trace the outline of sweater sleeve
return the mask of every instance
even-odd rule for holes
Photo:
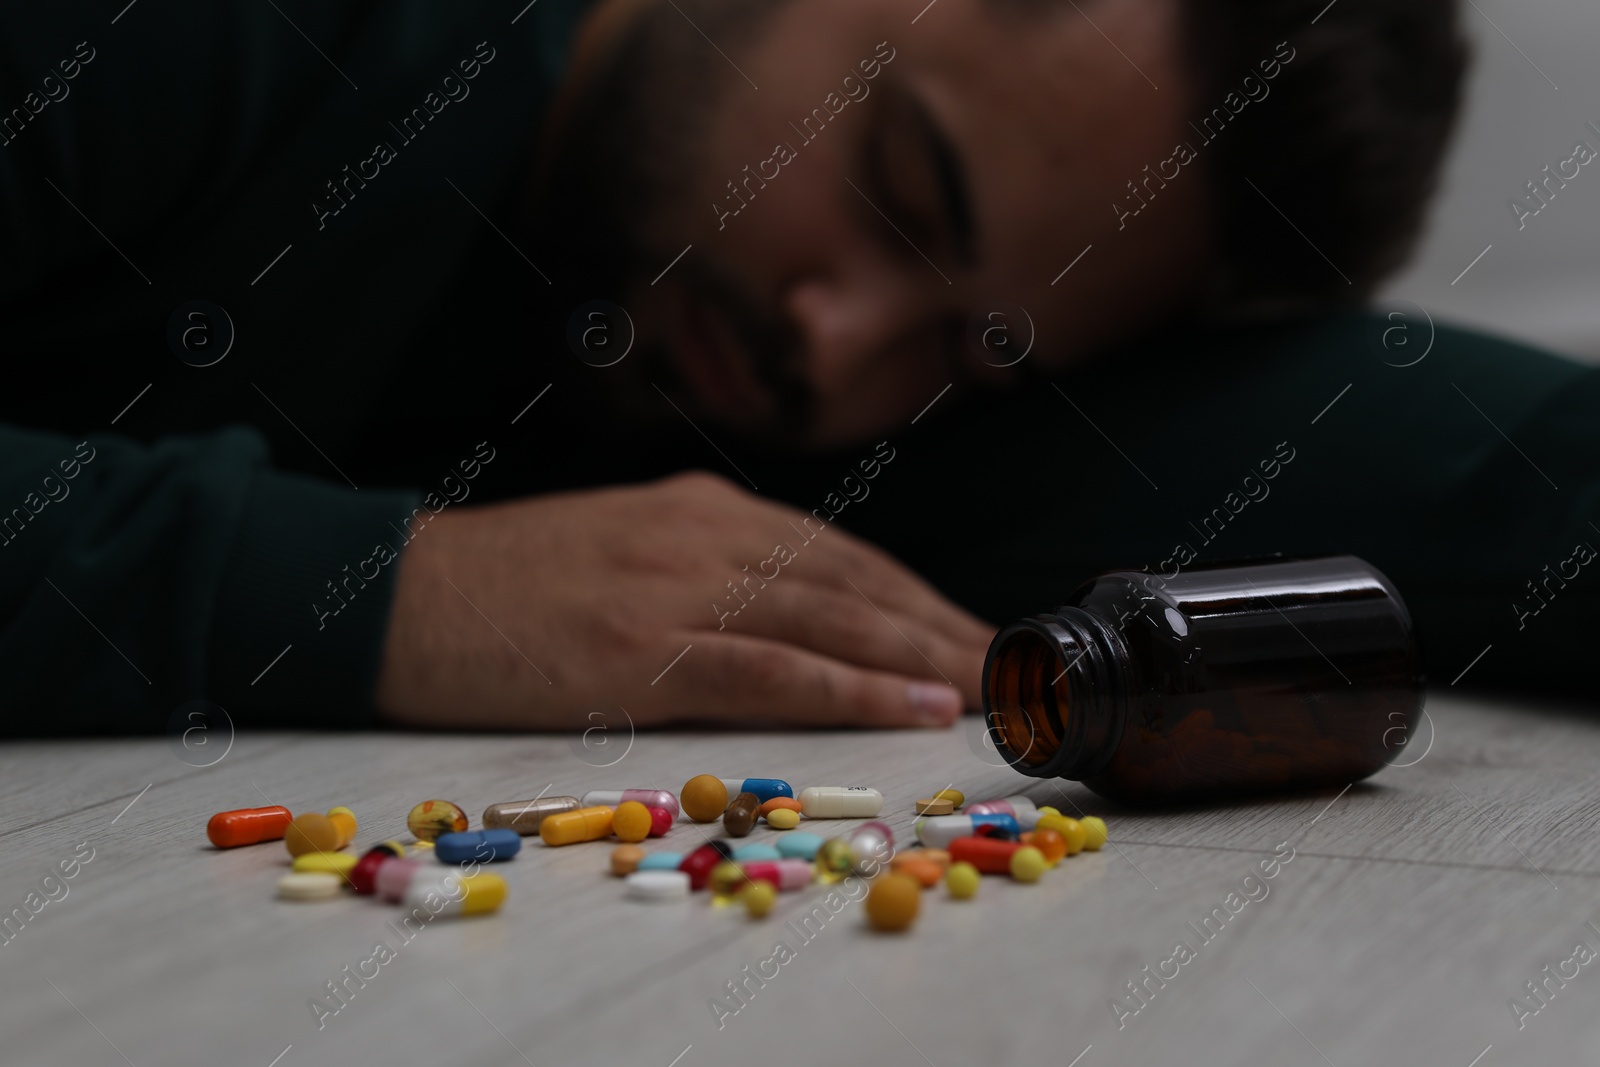
[[[236,727],[353,727],[368,720],[397,566],[418,493],[351,489],[269,469],[266,445],[255,431],[237,428],[143,446],[118,438],[93,435],[80,439],[0,425],[0,692],[7,694],[0,735],[159,732],[181,718],[180,707],[201,698],[220,707]]]

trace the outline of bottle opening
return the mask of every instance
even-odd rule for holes
[[[1066,685],[1067,664],[1061,660],[1059,643],[1032,629],[1020,628],[1001,639],[986,670],[988,726],[997,748],[1011,765],[1037,767],[1051,760],[1063,746],[1070,709]]]

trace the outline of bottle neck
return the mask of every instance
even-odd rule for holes
[[[1126,644],[1116,629],[1094,613],[1067,606],[1056,613],[1024,619],[1002,630],[991,644],[984,668],[984,708],[990,737],[1003,757],[1018,771],[1033,776],[1083,780],[1101,772],[1110,761],[1122,737],[1127,711],[1127,696],[1132,668]]]

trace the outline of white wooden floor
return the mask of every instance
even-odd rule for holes
[[[0,749],[0,915],[20,907],[62,860],[94,855],[0,952],[0,1064],[109,1065],[593,1064],[655,1067],[766,1063],[1153,1065],[1398,1063],[1447,1067],[1594,1061],[1600,1053],[1600,963],[1566,963],[1580,942],[1600,952],[1600,722],[1590,715],[1439,699],[1431,701],[1432,748],[1348,791],[1180,813],[1119,812],[1076,785],[1064,790],[1014,774],[961,733],[640,734],[614,766],[627,738],[590,753],[557,736],[243,735],[214,767],[187,767],[163,741],[19,744]],[[953,783],[973,798],[1023,789],[1038,801],[1105,814],[1116,847],[1070,859],[1034,887],[986,877],[977,900],[962,903],[930,890],[910,935],[875,935],[852,903],[806,941],[787,925],[818,905],[823,889],[787,895],[764,923],[706,902],[651,906],[624,901],[601,844],[546,851],[535,839],[503,872],[512,894],[499,916],[427,925],[320,1029],[309,1001],[395,935],[387,923],[401,912],[370,898],[297,906],[272,899],[287,857],[278,844],[218,853],[206,844],[203,825],[213,811],[276,802],[299,811],[349,804],[362,819],[361,842],[402,834],[408,807],[425,797],[453,798],[476,817],[489,802],[607,787],[677,787],[700,772],[784,777],[795,784],[874,784],[885,792],[896,831],[909,833],[912,799]],[[795,954],[720,1030],[709,1002],[783,940]],[[1295,857],[1206,943],[1193,930],[1276,850]],[[1184,940],[1195,955],[1120,1028],[1112,1001]],[[1519,1022],[1508,1002],[1545,977],[1545,1005]],[[687,851],[700,834],[682,823],[663,845]]]

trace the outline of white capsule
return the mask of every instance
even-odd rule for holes
[[[873,818],[881,813],[884,801],[882,794],[874,788],[854,786],[850,787],[809,787],[802,790],[799,797],[802,813],[808,818],[818,819],[829,818]]]
[[[663,901],[686,897],[690,890],[690,878],[687,873],[680,871],[656,870],[634,871],[624,878],[625,892],[628,898],[644,901]]]

